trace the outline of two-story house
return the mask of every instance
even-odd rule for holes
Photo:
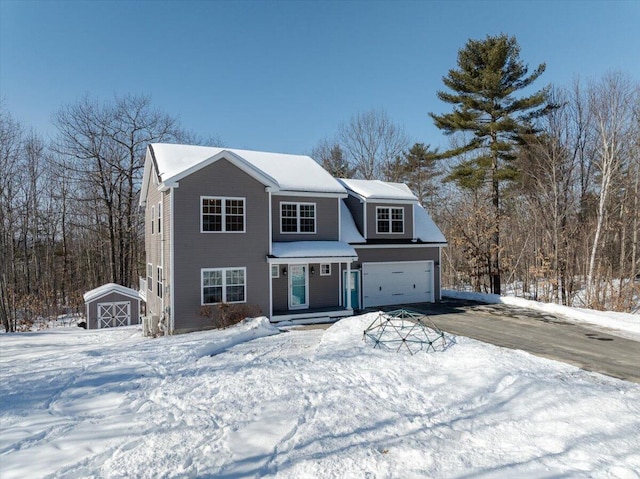
[[[405,185],[357,180],[337,180],[310,157],[232,149],[168,144],[151,144],[147,150],[140,203],[145,210],[146,279],[142,282],[149,315],[158,317],[170,333],[202,329],[210,326],[200,308],[223,303],[246,303],[257,306],[274,322],[286,320],[323,320],[351,315],[354,309],[392,304],[439,300],[439,268],[440,248],[446,244],[443,236]]]

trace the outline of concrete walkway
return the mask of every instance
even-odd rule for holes
[[[452,334],[468,337],[499,346],[526,351],[539,356],[565,362],[589,371],[593,371],[640,384],[640,342],[620,337],[597,326],[575,324],[564,318],[523,308],[500,304],[490,305],[461,300],[447,299],[440,304],[407,304],[404,308],[424,313],[441,329]]]

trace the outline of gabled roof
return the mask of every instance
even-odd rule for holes
[[[404,183],[397,183],[376,180],[341,179],[337,180],[348,190],[361,198],[365,200],[393,200],[405,202],[408,201],[415,202],[417,198]]]
[[[89,291],[84,293],[83,297],[85,302],[89,302],[111,293],[118,293],[131,298],[140,300],[141,299],[138,291],[132,289],[124,286],[113,283],[108,283]]]
[[[229,161],[274,191],[326,193],[331,194],[346,195],[346,191],[341,184],[314,160],[308,156],[200,146],[156,143],[149,145],[146,162],[141,198],[143,204],[151,173],[151,165],[156,171],[160,184],[166,187],[176,186],[181,179],[223,158]]]

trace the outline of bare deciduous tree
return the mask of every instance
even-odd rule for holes
[[[389,179],[389,172],[393,170],[392,166],[395,161],[409,145],[409,140],[402,126],[395,124],[384,110],[375,110],[359,113],[352,117],[350,121],[339,126],[337,139],[349,162],[355,169],[357,175],[364,179]]]

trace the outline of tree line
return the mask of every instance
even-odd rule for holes
[[[442,229],[449,243],[442,256],[443,287],[519,295],[569,305],[628,311],[638,310],[640,263],[638,245],[640,229],[640,84],[621,73],[611,73],[585,83],[578,80],[568,87],[548,86],[531,92],[533,83],[545,72],[544,63],[529,73],[515,38],[502,35],[469,41],[458,53],[457,66],[442,78],[445,89],[436,93],[452,112],[430,116],[449,137],[449,146],[441,152],[427,143],[412,142],[400,124],[394,122],[384,110],[362,111],[338,126],[335,136],[320,140],[310,154],[335,176],[406,182]],[[105,102],[86,96],[59,109],[52,118],[57,133],[49,141],[20,123],[0,104],[0,321],[8,332],[34,319],[82,309],[82,293],[108,281],[136,288],[139,274],[144,274],[143,218],[137,206],[146,146],[152,142],[178,142],[221,146],[217,137],[203,139],[181,127],[177,118],[155,108],[148,96],[127,95]]]

